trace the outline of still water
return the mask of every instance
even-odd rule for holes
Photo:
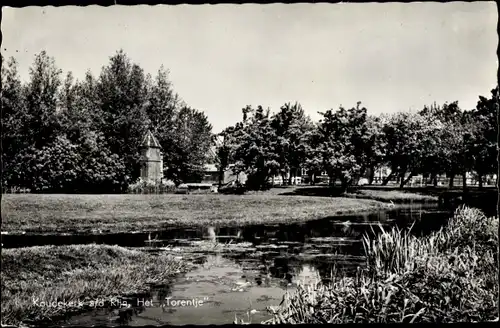
[[[87,240],[81,239],[82,243],[93,242],[117,244],[124,246],[142,247],[145,251],[168,252],[198,263],[197,269],[177,278],[171,285],[154,287],[150,295],[128,299],[126,306],[111,308],[98,308],[87,313],[71,317],[63,324],[67,326],[87,326],[96,325],[117,326],[125,324],[133,326],[170,324],[174,325],[195,324],[230,324],[237,317],[256,324],[271,317],[266,311],[267,306],[278,305],[287,290],[292,292],[301,283],[328,281],[333,269],[342,270],[349,274],[364,263],[363,250],[361,239],[364,233],[371,234],[395,226],[405,229],[413,225],[412,232],[417,235],[424,235],[446,224],[452,212],[438,209],[437,205],[416,205],[385,211],[349,216],[331,217],[299,224],[246,226],[241,228],[207,227],[196,229],[178,229],[142,234],[95,236]],[[69,241],[70,236],[64,236],[56,242],[63,243]],[[39,238],[37,244],[43,244],[45,236]],[[56,239],[51,239],[52,245]]]

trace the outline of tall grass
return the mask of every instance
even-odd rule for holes
[[[266,323],[365,323],[380,322],[384,323],[397,322],[472,322],[498,320],[498,218],[487,218],[477,209],[459,208],[448,225],[426,237],[418,238],[396,228],[382,233],[372,238],[365,236],[363,240],[367,261],[367,268],[359,271],[354,278],[336,274],[331,284],[327,285],[318,284],[299,288],[295,295],[286,294],[280,307],[270,308],[274,318]]]

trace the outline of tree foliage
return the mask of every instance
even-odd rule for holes
[[[80,81],[70,72],[64,74],[45,50],[36,55],[30,68],[28,81],[21,82],[15,58],[1,61],[2,148],[2,188],[28,188],[35,192],[122,192],[139,177],[141,143],[147,129],[153,132],[162,147],[165,177],[178,183],[201,180],[205,163],[212,161],[206,156],[215,145],[215,162],[221,176],[231,166],[235,173],[244,172],[248,175],[247,188],[265,189],[275,175],[281,175],[286,185],[305,170],[312,177],[326,171],[332,184],[339,179],[344,189],[368,175],[371,184],[376,169],[386,166],[392,171],[384,183],[395,177],[402,188],[414,175],[421,174],[436,182],[437,175],[447,174],[452,188],[455,176],[462,176],[466,188],[466,172],[474,172],[482,185],[482,177],[497,172],[499,91],[498,86],[492,90],[489,98],[480,95],[476,108],[467,111],[460,108],[457,102],[427,106],[417,113],[402,112],[368,116],[368,110],[358,102],[354,108],[322,111],[320,122],[312,122],[299,103],[285,103],[275,114],[262,106],[242,108],[242,120],[214,137],[208,118],[202,111],[188,106],[175,91],[167,69],[160,67],[154,76],[148,75],[121,50],[114,54],[96,77],[88,71]]]
[[[70,71],[62,78],[62,71],[58,69],[53,58],[44,51],[35,56],[28,83],[22,83],[18,75],[16,61],[12,57],[6,64],[2,59],[2,159],[3,167],[2,188],[28,188],[35,192],[122,192],[140,176],[140,145],[147,128],[153,130],[163,148],[165,171],[178,178],[178,182],[193,179],[194,172],[199,172],[204,162],[204,157],[212,141],[211,127],[206,116],[200,111],[187,107],[173,90],[172,84],[168,79],[168,71],[161,66],[154,80],[120,50],[112,57],[96,79],[89,71],[82,80],[76,80]]]

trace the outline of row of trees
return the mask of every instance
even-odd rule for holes
[[[497,173],[497,149],[499,92],[498,87],[491,91],[491,98],[480,96],[476,108],[469,111],[462,110],[456,102],[440,106],[433,104],[416,113],[404,112],[375,116],[367,114],[367,110],[358,101],[357,106],[349,109],[341,108],[320,113],[323,117],[319,122],[313,123],[299,104],[284,104],[279,112],[273,114],[259,106],[255,109],[249,106],[244,108],[242,121],[220,133],[223,140],[217,151],[219,168],[223,171],[230,163],[234,163],[235,170],[248,173],[248,187],[256,189],[264,188],[273,174],[289,178],[288,183],[304,168],[311,177],[326,171],[332,184],[339,180],[344,189],[364,176],[369,177],[369,183],[373,182],[375,170],[382,167],[390,167],[390,173],[381,184],[387,184],[390,180],[397,179],[402,189],[414,175],[421,174],[437,185],[437,175],[446,174],[450,179],[450,187],[453,187],[454,176],[462,176],[466,188],[466,172],[475,172],[481,188],[484,175]]]
[[[64,77],[52,58],[43,51],[35,57],[27,84],[20,81],[15,59],[11,58],[5,64],[2,57],[2,188],[27,188],[35,192],[122,192],[140,176],[140,144],[147,129],[152,130],[163,148],[166,177],[178,183],[199,180],[213,140],[212,129],[205,114],[186,105],[174,91],[166,70],[162,66],[155,77],[146,74],[140,66],[131,62],[123,51],[118,51],[96,78],[88,71],[82,80],[75,80],[71,72]],[[375,169],[386,166],[392,170],[384,183],[396,177],[402,188],[414,175],[422,174],[435,182],[439,174],[447,174],[453,184],[453,177],[475,172],[481,185],[481,177],[497,171],[497,148],[499,91],[497,86],[488,98],[480,96],[476,108],[469,111],[461,110],[457,102],[425,107],[418,113],[403,112],[373,116],[360,103],[349,109],[341,108],[320,113],[323,119],[313,123],[298,103],[287,103],[275,114],[261,107],[244,107],[242,120],[221,132],[222,142],[217,148],[217,160],[221,173],[232,163],[236,171],[248,173],[247,188],[258,189],[265,187],[270,177],[279,174],[289,182],[305,168],[311,177],[326,171],[332,183],[339,180],[344,188],[356,182],[360,177],[369,176],[371,183]]]
[[[37,55],[29,72],[29,82],[22,83],[18,73],[16,60],[12,57],[5,63],[2,57],[1,75],[2,79],[1,103],[2,107],[2,187],[8,189],[13,187],[30,189],[35,192],[122,192],[140,176],[140,142],[148,128],[152,130],[163,148],[166,177],[178,182],[196,179],[201,173],[208,151],[212,144],[212,127],[204,113],[186,105],[174,91],[167,72],[162,66],[155,77],[146,74],[140,66],[131,62],[124,52],[120,50],[113,56],[97,78],[88,71],[82,80],[75,80],[71,72],[64,77],[52,58],[43,52]]]

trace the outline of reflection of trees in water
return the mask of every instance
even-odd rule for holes
[[[216,242],[216,238],[215,227],[211,226],[209,226],[207,230],[208,235],[208,239],[212,241],[212,242]]]
[[[309,263],[305,263],[296,269],[296,271],[294,279],[296,283],[308,284],[311,283],[315,284],[322,281],[321,276],[319,272],[314,265],[313,265]]]

